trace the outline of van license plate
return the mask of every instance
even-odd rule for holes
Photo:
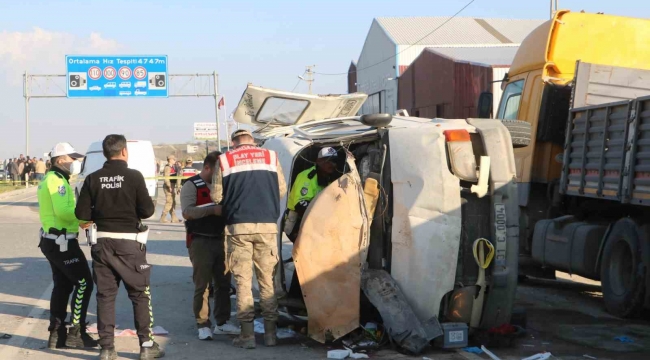
[[[498,203],[494,204],[495,214],[495,227],[496,253],[495,260],[497,265],[504,266],[506,265],[507,234],[506,217],[506,213],[505,204]]]

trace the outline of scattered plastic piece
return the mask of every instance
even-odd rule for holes
[[[350,352],[350,353],[349,357],[353,359],[365,359],[370,357],[367,354],[359,353]]]
[[[619,341],[623,343],[634,343],[634,341],[633,339],[626,336],[618,336],[613,339]]]
[[[296,335],[295,331],[288,328],[278,328],[276,332],[277,337],[280,339],[292,338]],[[262,321],[258,319],[257,318],[254,322],[254,331],[255,333],[264,334],[264,325]]]
[[[167,330],[160,326],[154,326],[152,329],[153,336],[154,335],[168,335],[169,333]]]
[[[500,358],[491,352],[484,346],[482,344],[481,349],[493,360],[501,360]]]
[[[480,354],[484,351],[477,347],[466,347],[461,349],[463,350],[463,351],[476,354]]]
[[[598,358],[585,354],[584,353],[583,357],[590,359],[596,360]]]
[[[329,350],[327,354],[327,358],[330,359],[344,359],[351,355],[351,351],[346,349],[344,350],[338,349],[336,350]]]
[[[527,357],[521,360],[546,360],[548,359],[553,355],[549,352],[545,352],[543,353],[539,353],[529,357]]]

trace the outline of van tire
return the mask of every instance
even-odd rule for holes
[[[531,143],[532,135],[532,128],[530,123],[524,121],[516,120],[501,120],[503,125],[507,128],[510,133],[511,137],[512,144],[514,148],[518,148],[527,146]]]
[[[645,273],[642,259],[641,238],[639,229],[634,221],[627,219],[622,219],[615,223],[604,247],[601,265],[601,283],[605,305],[608,312],[619,317],[631,317],[640,313],[644,305],[645,285]]]

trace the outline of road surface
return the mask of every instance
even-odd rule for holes
[[[584,359],[584,354],[602,359],[648,359],[642,352],[650,351],[647,321],[625,321],[611,317],[603,311],[600,290],[597,283],[578,283],[567,280],[560,282],[531,280],[519,286],[518,305],[525,308],[528,314],[527,334],[516,342],[516,347],[492,350],[503,359],[517,359],[547,350],[562,359]],[[2,231],[0,242],[0,334],[9,334],[11,338],[0,338],[0,359],[95,359],[98,353],[97,349],[79,350],[62,349],[52,350],[46,349],[49,301],[52,286],[50,268],[37,246],[39,225],[35,188],[15,194],[0,194],[0,224]],[[169,332],[168,336],[158,336],[157,340],[167,350],[167,359],[212,359],[216,358],[237,359],[326,359],[327,349],[342,348],[336,345],[329,347],[318,344],[301,335],[294,338],[281,340],[276,348],[264,348],[261,336],[257,338],[258,348],[254,350],[235,349],[230,345],[231,337],[222,335],[210,342],[197,341],[191,306],[192,290],[191,268],[184,242],[184,227],[180,224],[161,224],[157,223],[164,200],[161,191],[156,215],[146,223],[151,227],[147,258],[153,266],[151,282],[155,323]],[[469,353],[431,350],[417,357],[408,357],[388,349],[370,355],[376,359],[421,359],[425,356],[431,359],[488,359],[485,354],[477,356]],[[121,329],[133,329],[132,309],[125,292],[121,288],[117,306],[117,323]],[[118,337],[115,344],[121,359],[136,359],[139,350],[136,337]],[[635,343],[631,344],[616,343],[602,344],[614,334],[625,334],[629,325],[639,325],[641,333],[632,333]],[[88,321],[95,324],[96,301],[93,294],[90,306]],[[572,330],[588,334],[587,339],[574,335]],[[89,260],[89,248],[83,247]]]

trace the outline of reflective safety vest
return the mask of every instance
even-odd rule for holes
[[[319,185],[318,181],[316,165],[310,168],[299,173],[293,184],[288,198],[288,202],[287,206],[289,210],[296,211],[296,206],[301,200],[310,201],[325,188]]]
[[[75,215],[75,209],[76,203],[75,196],[71,188],[67,179],[61,174],[55,170],[48,172],[38,186],[37,194],[39,206],[39,214],[43,230],[47,233],[51,227],[58,230],[66,229],[66,233],[78,233],[79,225],[79,221]]]
[[[186,167],[182,169],[182,176],[185,177],[190,177],[194,176],[198,174],[198,171],[195,169],[191,167]],[[180,181],[183,186],[184,184],[188,179],[184,179]]]
[[[218,236],[223,233],[225,225],[222,217],[213,215],[212,215],[198,219],[189,220],[185,221],[187,233],[191,234],[195,234],[209,236]],[[210,189],[203,179],[198,174],[186,180],[193,183],[196,188],[196,206],[211,204],[213,202],[211,196]],[[189,247],[190,240],[188,244]]]

